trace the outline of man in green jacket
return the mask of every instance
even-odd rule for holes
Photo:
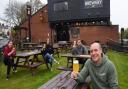
[[[71,73],[71,77],[76,80],[76,81],[80,83],[81,82],[85,82],[86,78],[89,76],[90,76],[92,84],[93,89],[118,89],[118,82],[116,69],[114,65],[103,53],[102,48],[100,44],[101,43],[95,42],[93,43],[92,43],[90,47],[90,51],[91,59],[88,59],[85,64],[83,68],[80,73],[73,72]]]

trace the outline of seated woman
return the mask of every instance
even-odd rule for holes
[[[47,68],[51,69],[52,69],[52,63],[53,61],[57,62],[52,55],[53,55],[54,51],[53,47],[50,43],[48,39],[46,45],[45,43],[42,51],[43,52],[41,52],[44,59],[47,65]],[[48,64],[50,64],[50,68],[49,68]]]

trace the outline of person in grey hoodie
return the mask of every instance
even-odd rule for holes
[[[90,51],[91,59],[88,59],[85,64],[83,68],[80,72],[81,73],[72,72],[71,74],[71,78],[75,79],[78,83],[85,82],[86,79],[89,75],[91,79],[92,87],[94,89],[118,89],[118,82],[117,73],[116,69],[114,65],[103,53],[100,43],[96,42],[95,42],[93,43],[92,43],[90,47]]]

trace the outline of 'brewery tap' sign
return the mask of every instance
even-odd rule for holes
[[[85,8],[96,8],[103,7],[103,0],[85,0]]]

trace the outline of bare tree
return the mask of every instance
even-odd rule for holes
[[[25,18],[26,20],[26,12],[25,14],[26,10],[24,7],[25,5],[23,3],[15,1],[16,0],[11,0],[7,6],[7,8],[5,10],[6,18],[10,23],[14,25],[19,25]]]
[[[27,14],[26,7],[27,3],[23,4],[25,3],[20,2],[17,0],[9,0],[9,5],[8,3],[6,10],[5,8],[6,21],[8,21],[10,23],[12,24],[10,25],[17,26],[19,25],[27,19]],[[39,10],[39,9],[43,7],[43,4],[39,1],[41,0],[30,0],[30,2],[32,9],[32,14],[33,14]]]
[[[38,10],[44,6],[44,4],[42,4],[40,0],[30,0],[30,2],[32,9],[32,14],[33,14],[38,11]]]

